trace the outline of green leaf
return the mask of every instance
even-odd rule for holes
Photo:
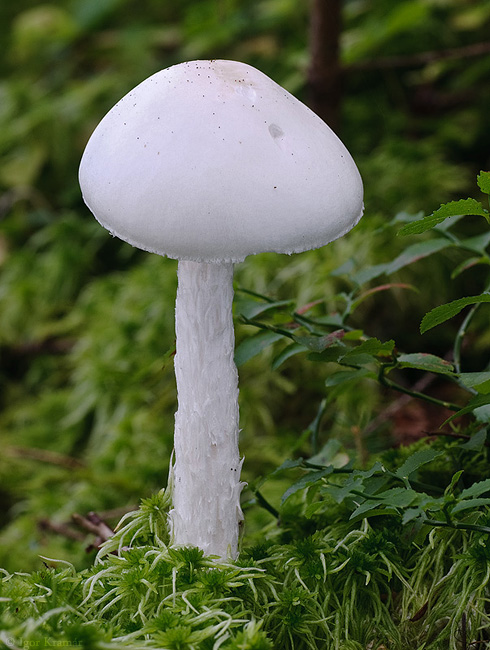
[[[490,371],[484,371],[482,372],[460,373],[459,378],[466,387],[476,389],[479,393],[484,394],[490,393]]]
[[[244,340],[240,344],[235,351],[235,362],[238,367],[242,365],[271,345],[275,342],[283,338],[281,334],[269,331],[263,331],[258,334]]]
[[[361,285],[378,277],[383,274],[389,275],[419,260],[429,256],[453,245],[446,237],[432,239],[414,244],[406,248],[402,253],[389,263],[381,264],[369,267],[351,276],[351,280],[357,284]]]
[[[487,492],[490,492],[490,479],[485,479],[485,480],[475,483],[461,492],[460,498],[463,499],[478,497]]]
[[[456,418],[460,417],[469,413],[475,412],[474,414],[476,417],[476,411],[481,407],[485,407],[490,404],[490,394],[478,394],[471,399],[465,407],[452,414],[441,426],[441,428]],[[488,421],[482,419],[480,421]]]
[[[320,465],[327,466],[331,464],[335,467],[336,466],[334,462],[342,448],[341,443],[336,439],[332,439],[327,441],[327,442],[318,453],[308,459],[307,458],[307,462],[315,465]]]
[[[434,498],[424,493],[417,493],[413,503],[413,507],[407,509],[404,513],[402,519],[402,524],[404,525],[423,515],[425,516],[425,511],[429,509],[432,511],[441,509],[443,505],[443,500]]]
[[[297,343],[292,343],[283,350],[273,359],[271,369],[276,370],[286,361],[293,356],[299,353],[306,351],[307,349],[304,345]]]
[[[319,353],[313,352],[309,354],[307,358],[312,361],[321,362],[337,362],[342,355],[343,346],[337,345],[328,348]]]
[[[377,376],[374,372],[370,371],[366,368],[358,368],[360,369],[346,370],[339,370],[328,377],[325,381],[325,387],[330,388],[335,387],[350,381],[358,380],[364,378],[376,379]]]
[[[355,366],[363,366],[374,363],[377,363],[379,357],[391,357],[396,343],[392,340],[383,343],[375,338],[370,338],[347,352],[340,358],[340,363],[344,365]]]
[[[345,333],[344,330],[341,329],[324,336],[299,336],[293,335],[294,340],[301,345],[316,353],[320,353],[330,346],[338,345]]]
[[[451,510],[451,514],[456,514],[459,512],[472,508],[477,508],[486,505],[490,505],[490,498],[475,498],[471,499],[457,503]]]
[[[483,447],[486,441],[487,435],[486,429],[481,429],[481,430],[472,435],[470,439],[465,443],[460,445],[460,448],[472,451],[480,451]]]
[[[237,300],[236,307],[236,313],[243,316],[248,319],[252,319],[270,310],[293,305],[294,301],[290,300],[286,300],[271,302],[258,302],[257,300],[243,299],[244,298]]]
[[[365,514],[372,515],[387,514],[391,512],[396,512],[396,509],[392,506],[383,502],[373,501],[369,500],[364,502],[359,506],[356,509],[349,518],[349,520],[352,520],[360,518],[365,518]]]
[[[406,510],[403,514],[402,521],[402,525],[406,525],[406,524],[411,522],[421,516],[425,514],[422,508],[418,507],[419,508],[410,508]]]
[[[459,246],[471,251],[482,255],[486,255],[486,250],[490,243],[490,231],[487,231],[478,235],[468,238],[459,241]]]
[[[351,313],[355,309],[365,300],[372,295],[380,292],[397,288],[408,289],[413,291],[418,292],[417,288],[411,285],[404,283],[387,283],[370,289],[361,294],[352,304],[351,309]]]
[[[409,354],[402,354],[397,357],[399,367],[404,368],[412,368],[440,374],[452,374],[454,370],[453,365],[447,361],[437,356],[426,353],[411,353]]]
[[[342,361],[349,361],[350,357],[360,354],[365,354],[373,356],[390,356],[394,349],[395,345],[394,339],[383,343],[377,338],[373,337],[363,342],[348,352],[342,357]]]
[[[432,228],[450,217],[462,215],[475,215],[484,216],[488,221],[489,215],[488,211],[484,209],[481,203],[474,199],[468,198],[443,204],[435,212],[421,220],[410,223],[402,227],[398,233],[400,235],[420,234]]]
[[[357,330],[351,330],[345,333],[345,335],[343,339],[343,341],[358,341],[362,338],[364,334],[363,330],[359,329],[355,329]]]
[[[386,470],[384,466],[377,460],[374,465],[370,469],[366,470],[356,470],[355,477],[361,477],[365,479],[370,478],[379,473],[381,474],[385,474]]]
[[[303,458],[293,460],[289,459],[286,460],[268,476],[273,476],[283,471],[299,467],[303,465]]]
[[[484,293],[480,295],[461,298],[437,307],[428,312],[423,318],[420,326],[420,330],[422,334],[434,327],[448,320],[458,314],[464,308],[469,305],[481,303],[486,303],[490,302],[490,294]]]
[[[473,415],[478,422],[486,423],[486,424],[490,423],[490,403],[487,403],[478,407],[473,410]]]
[[[424,465],[430,463],[436,458],[441,456],[443,452],[428,448],[417,451],[408,458],[398,469],[395,474],[399,479],[407,478],[414,472]]]
[[[353,497],[360,498],[356,495],[352,495],[353,490],[360,491],[363,487],[362,482],[362,478],[359,477],[346,482],[347,483],[342,486],[329,485],[325,488],[325,492],[332,496],[337,503],[341,503],[344,499]]]
[[[419,494],[415,490],[402,487],[398,487],[389,489],[377,495],[378,498],[382,499],[385,504],[398,508],[401,507],[406,507],[412,504]]]
[[[447,495],[451,494],[454,492],[455,488],[464,472],[464,470],[459,470],[459,471],[455,473],[452,477],[450,484],[445,488],[444,494]]]
[[[334,468],[330,466],[321,470],[310,472],[306,474],[300,479],[291,486],[286,491],[283,495],[281,501],[281,505],[291,496],[295,493],[307,487],[309,487],[332,473]]]
[[[485,171],[481,171],[479,175],[477,177],[477,181],[478,185],[482,192],[486,194],[490,194],[490,172]]]
[[[480,264],[490,265],[490,258],[486,255],[478,257],[472,257],[467,259],[462,262],[452,271],[451,275],[451,279],[454,279],[459,276],[463,272]]]

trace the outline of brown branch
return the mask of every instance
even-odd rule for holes
[[[40,519],[38,522],[38,526],[41,531],[45,531],[53,533],[78,542],[83,542],[85,538],[84,534],[75,530],[65,523],[56,523],[48,519]]]
[[[98,547],[101,543],[106,541],[114,535],[114,531],[94,512],[90,512],[85,517],[76,513],[72,514],[72,521],[81,528],[95,535],[96,539],[94,546]]]
[[[76,513],[72,514],[72,523],[79,527],[84,533],[74,529],[69,522],[58,523],[46,518],[38,520],[38,526],[40,530],[56,534],[77,542],[83,542],[86,538],[86,532],[94,536],[93,542],[87,546],[86,551],[98,550],[102,544],[114,535],[114,530],[103,520],[106,518],[113,518],[118,519],[124,514],[139,508],[134,505],[106,511],[100,515],[94,512],[89,512],[85,517]]]
[[[436,61],[463,59],[490,54],[490,42],[483,42],[455,48],[423,52],[409,55],[388,57],[357,62],[343,67],[343,72],[350,72],[371,70],[396,69],[406,67],[420,67]]]
[[[310,27],[310,62],[307,75],[307,81],[309,92],[309,102],[312,109],[330,126],[335,129],[338,127],[341,96],[340,38],[341,28],[341,0],[313,0],[311,12]]]
[[[81,469],[86,466],[84,462],[75,458],[62,454],[48,450],[38,448],[34,448],[10,446],[5,449],[4,452],[8,456],[26,459],[30,459],[46,463],[63,467],[69,469]]]

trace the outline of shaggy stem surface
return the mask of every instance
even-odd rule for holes
[[[234,360],[234,334],[232,314],[233,288],[233,263],[200,263],[183,261],[178,264],[178,287],[176,305],[176,331],[177,347],[175,366],[178,396],[178,410],[175,416],[174,446],[175,450],[173,508],[169,515],[173,543],[179,545],[195,545],[208,554],[234,559],[237,555],[239,524],[243,517],[240,505],[240,494],[242,487],[240,480],[241,462],[238,447],[239,422],[238,409],[238,375]]]

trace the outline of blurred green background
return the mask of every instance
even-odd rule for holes
[[[176,284],[176,262],[141,252],[111,237],[98,225],[82,202],[77,180],[78,163],[89,135],[108,109],[137,83],[158,70],[189,59],[228,58],[253,64],[308,104],[312,2],[292,0],[70,0],[43,3],[21,0],[0,3],[0,565],[12,571],[39,567],[39,555],[66,557],[81,567],[94,559],[84,551],[83,533],[67,527],[72,514],[96,511],[113,524],[123,511],[167,482],[176,400],[172,355],[174,344],[173,315]],[[490,1],[476,0],[345,0],[342,4],[340,113],[335,128],[358,164],[365,183],[365,217],[352,233],[324,249],[291,257],[263,253],[236,267],[237,313],[244,288],[279,299],[295,299],[298,308],[317,299],[325,314],[335,309],[335,294],[349,284],[348,276],[332,278],[331,272],[351,258],[357,269],[394,258],[407,243],[383,226],[399,212],[432,212],[442,202],[475,194],[475,173],[490,166]],[[297,356],[272,372],[270,349],[240,367],[241,448],[245,458],[244,479],[253,485],[289,456],[310,453],[308,428],[325,393],[325,368]],[[477,278],[470,273],[451,285],[446,279],[458,253],[450,251],[402,271],[399,278],[422,289],[419,293],[383,292],[365,303],[356,317],[369,335],[395,339],[406,351],[428,349],[443,356],[453,333],[419,336],[418,323],[427,309],[471,290]],[[353,458],[359,451],[359,434],[392,397],[367,384],[359,390],[344,391],[322,421],[321,443],[337,437]],[[395,443],[395,423],[386,425],[362,442],[368,452]],[[265,512],[252,508],[247,511],[247,531],[252,536],[271,520]],[[238,343],[255,332],[252,327],[237,323]],[[274,500],[286,485],[268,482],[269,497]]]

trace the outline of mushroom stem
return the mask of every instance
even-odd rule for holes
[[[176,305],[176,330],[177,350],[175,358],[175,368],[178,396],[178,410],[175,416],[173,484],[173,508],[169,515],[173,543],[177,545],[192,545],[200,548],[207,554],[236,559],[238,545],[239,523],[243,518],[240,503],[241,482],[239,477],[242,463],[238,448],[238,375],[234,360],[234,334],[232,312],[233,290],[233,263],[205,263],[182,261],[178,265],[178,287]]]

